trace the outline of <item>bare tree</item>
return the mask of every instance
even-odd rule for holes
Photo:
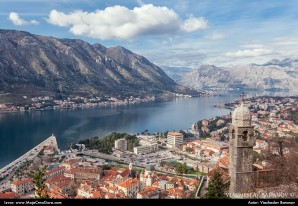
[[[273,170],[271,178],[279,184],[286,184],[295,183],[298,187],[298,166],[297,162],[298,156],[298,144],[293,140],[295,139],[284,138],[280,138],[278,139],[274,139],[271,143],[271,152],[266,153],[265,158],[271,163],[271,167]],[[276,151],[273,154],[272,151]]]

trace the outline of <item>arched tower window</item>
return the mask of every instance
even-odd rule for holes
[[[232,133],[232,139],[235,139],[235,130],[233,128]]]
[[[242,135],[242,137],[243,141],[247,141],[248,137],[248,132],[246,131],[244,131]]]

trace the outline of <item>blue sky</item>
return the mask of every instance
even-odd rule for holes
[[[158,0],[60,0],[0,0],[0,29],[13,29],[26,31],[36,34],[51,36],[59,38],[79,38],[91,43],[99,43],[108,47],[120,45],[146,57],[151,61],[160,66],[176,66],[195,67],[201,64],[211,64],[222,66],[252,63],[264,63],[274,58],[281,59],[291,57],[297,57],[298,45],[298,5],[296,1],[263,0]]]

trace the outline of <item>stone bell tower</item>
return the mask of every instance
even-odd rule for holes
[[[230,186],[230,193],[245,193],[250,192],[254,190],[253,169],[253,157],[254,133],[253,126],[251,126],[251,117],[249,109],[244,105],[243,98],[241,104],[241,105],[233,111],[232,116],[232,123],[229,129],[229,164]]]

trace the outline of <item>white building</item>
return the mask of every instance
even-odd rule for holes
[[[178,146],[183,144],[184,140],[184,137],[182,133],[176,132],[168,132],[167,139],[167,146],[171,148],[173,148],[178,147]]]
[[[16,181],[11,183],[11,187],[12,191],[17,193],[21,195],[23,195],[28,192],[32,191],[34,188],[33,179],[31,178],[29,179],[18,181]]]
[[[120,138],[122,139],[115,140],[115,149],[117,149],[121,151],[126,151],[127,149],[127,140],[124,138]]]
[[[71,170],[65,172],[64,175],[66,177],[68,177],[72,179],[81,180],[93,179],[94,180],[100,180],[102,172],[102,168],[94,166],[79,166],[81,167],[77,167],[70,169]]]
[[[140,180],[136,178],[132,179],[130,179],[126,180],[118,185],[118,189],[122,190],[124,193],[126,197],[131,198],[136,198],[138,193],[138,191],[139,193],[141,188],[140,181]]]
[[[49,171],[45,173],[44,177],[42,178],[47,179],[52,178],[57,176],[62,175],[64,174],[65,168],[63,165],[62,167],[56,168]]]
[[[134,153],[138,155],[141,154],[145,154],[154,152],[158,150],[158,144],[156,143],[148,145],[134,147]]]
[[[94,194],[93,195],[94,191],[93,188],[87,184],[81,184],[79,188],[77,190],[77,196],[81,196],[81,197],[89,199],[89,198],[93,198]]]

